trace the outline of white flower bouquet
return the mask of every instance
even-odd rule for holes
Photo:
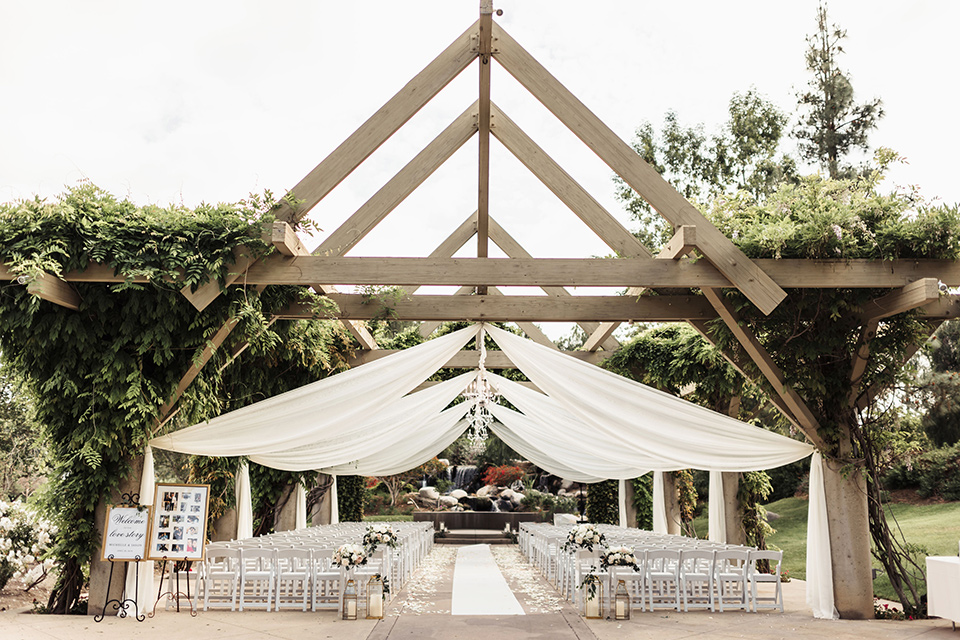
[[[57,529],[43,518],[31,507],[18,500],[10,504],[0,500],[0,590],[4,587],[12,577],[22,578],[26,592],[45,578],[54,565],[54,561],[46,557],[50,552]]]
[[[628,547],[621,546],[607,549],[600,554],[601,567],[605,569],[611,566],[624,566],[633,568],[637,572],[639,568],[634,550]]]
[[[369,556],[363,546],[355,544],[346,544],[338,547],[333,556],[332,561],[333,565],[348,569],[351,569],[357,566],[366,565]]]
[[[363,539],[363,544],[371,555],[380,545],[385,545],[391,548],[395,548],[400,544],[398,536],[390,524],[380,524],[369,525]]]
[[[572,550],[585,549],[593,552],[594,546],[605,546],[605,537],[597,528],[595,524],[585,524],[575,525],[569,532],[565,543],[562,548],[567,551]]]

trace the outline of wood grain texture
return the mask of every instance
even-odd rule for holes
[[[443,366],[447,368],[477,368],[479,364],[479,352],[471,350],[461,350]],[[349,361],[351,367],[359,366],[377,359],[398,353],[398,350],[383,349],[376,351],[359,351]],[[503,351],[488,351],[485,365],[486,369],[509,369],[516,368]],[[572,351],[564,351],[563,353],[592,364],[598,364],[609,355],[598,352]]]
[[[76,290],[67,282],[50,273],[41,273],[27,283],[26,287],[28,292],[45,300],[72,310],[77,311],[82,300]]]

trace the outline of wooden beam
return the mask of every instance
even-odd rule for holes
[[[476,233],[478,212],[475,211],[429,254],[429,258],[449,258],[467,243]],[[413,295],[420,287],[416,285],[412,285],[404,288],[408,295]]]
[[[559,349],[550,338],[535,324],[531,322],[519,321],[514,322],[528,337],[537,343],[555,350]],[[497,287],[490,287],[487,295],[496,296],[503,296],[503,294]]]
[[[792,259],[761,259],[753,261],[783,288],[900,288],[922,278],[937,278],[950,287],[960,287],[960,261],[944,260],[901,260],[887,261],[857,260],[843,261]],[[717,269],[702,259],[692,265],[686,261],[649,260],[649,265],[641,267],[624,265],[616,269],[634,270],[637,275],[629,286],[702,287],[730,287],[730,283]],[[116,273],[113,266],[91,262],[84,270],[64,273],[60,278],[68,282],[95,282],[112,283],[123,282],[150,283],[149,279],[141,275],[129,278]],[[264,266],[258,265],[258,278],[263,278],[278,264],[284,260],[283,256],[275,256]],[[18,276],[6,265],[0,267],[0,280],[15,280]],[[590,270],[598,259],[582,259],[578,268],[582,270]],[[649,273],[657,274],[656,281],[644,282]],[[454,265],[437,263],[438,268],[448,268]],[[391,284],[388,279],[372,284]],[[637,259],[631,264],[636,265],[645,262]],[[371,261],[384,260],[380,258],[366,258]],[[615,260],[602,260],[609,264]],[[524,285],[537,284],[524,281]],[[315,256],[314,260],[326,260]],[[572,284],[562,283],[556,287]],[[546,259],[544,265],[551,264]],[[365,277],[370,280],[368,272]],[[663,263],[658,266],[654,262]]]
[[[521,244],[517,241],[500,225],[491,216],[490,221],[490,230],[491,238],[504,253],[510,258],[521,258],[528,259],[533,258]],[[565,298],[572,297],[571,293],[562,287],[540,287],[544,292],[551,296]],[[602,345],[605,350],[614,351],[619,348],[620,344],[615,338],[609,337]],[[588,335],[592,334],[599,325],[595,323],[581,321],[577,323]]]
[[[853,408],[860,393],[862,378],[869,360],[870,350],[870,343],[875,336],[879,323],[879,319],[871,319],[862,327],[853,359],[850,378],[851,388],[851,392],[849,398],[849,405]]]
[[[491,87],[492,47],[492,2],[486,2],[481,8],[479,27],[479,43],[480,49],[478,119],[479,141],[478,184],[477,258],[488,257],[489,182],[490,174],[490,143],[491,109],[490,97]],[[479,286],[476,293],[483,295],[487,292],[485,286]]]
[[[443,368],[477,368],[479,363],[479,352],[474,350],[461,350],[445,364]],[[375,351],[359,351],[348,361],[351,367],[359,366],[383,357],[389,356],[399,352],[399,350],[383,349]],[[509,359],[504,352],[488,350],[485,365],[486,369],[507,369],[516,367]],[[596,352],[574,351],[563,351],[563,353],[592,364],[600,364],[608,355]]]
[[[464,286],[459,295],[416,295],[390,304],[390,311],[393,318],[406,321],[439,321],[455,320],[513,322],[571,322],[581,319],[603,322],[618,321],[665,322],[692,319],[713,319],[717,315],[703,296],[645,296],[638,298],[623,296],[573,296],[569,298],[557,298],[545,296],[462,295],[473,290]],[[340,307],[339,318],[357,320],[379,317],[385,310],[362,294],[337,293],[327,296]],[[300,319],[313,317],[313,310],[309,304],[297,303],[275,313],[280,319]]]
[[[587,351],[595,351],[608,339],[609,339],[620,324],[619,322],[602,322],[593,333],[589,335],[582,348]]]
[[[26,284],[27,292],[42,299],[75,311],[79,310],[79,306],[82,300],[80,296],[72,286],[67,282],[50,273],[41,273],[35,277],[29,279]]]
[[[938,278],[925,278],[909,284],[898,290],[892,292],[868,302],[864,307],[861,318],[867,324],[935,302],[940,298]]]
[[[181,294],[189,300],[197,310],[202,311],[220,295],[221,291],[220,283],[216,277],[212,277],[205,284],[201,285],[194,291],[189,285],[182,287]],[[230,268],[224,279],[225,286],[230,286],[236,283],[249,267],[257,261],[248,247],[236,247],[234,251],[234,263]]]
[[[265,243],[274,245],[280,253],[288,256],[309,255],[309,251],[305,247],[289,223],[279,221],[268,225],[264,225],[262,237]]]
[[[725,360],[742,376],[746,379],[753,381],[755,377],[746,371],[746,362],[733,353],[719,348],[711,334],[707,321],[697,320],[689,320],[688,323],[706,340],[715,347]],[[787,420],[796,428],[802,431],[801,425],[779,395],[768,396],[768,400],[783,416]],[[759,413],[760,409],[757,412],[751,418]]]
[[[277,213],[277,219],[289,222],[299,221],[324,197],[461,72],[477,57],[478,21],[472,25],[374,114],[293,188],[289,194],[297,203],[294,207],[285,201]]]
[[[348,219],[328,236],[313,253],[318,256],[340,256],[344,254],[365,236],[477,132],[475,118],[477,106],[475,102],[456,119]]]
[[[746,352],[797,420],[802,431],[816,448],[827,451],[825,444],[817,432],[819,422],[796,391],[787,384],[782,372],[756,337],[741,324],[739,316],[719,290],[707,288],[702,290],[704,295],[720,316]]]
[[[715,227],[691,204],[595,115],[501,28],[494,24],[494,35],[499,41],[498,61],[549,110],[674,226],[693,225],[698,227],[698,247],[702,254],[764,313],[768,314],[786,297],[786,293]]]
[[[423,382],[417,387],[413,389],[410,393],[414,393],[423,390],[427,389],[441,383],[441,381],[428,380]],[[529,381],[515,381],[516,383],[539,393],[544,393],[535,384]]]
[[[937,301],[924,306],[919,309],[926,319],[933,320],[947,320],[960,318],[960,295],[941,295]]]
[[[580,185],[518,126],[494,104],[493,109],[495,125],[493,132],[499,141],[617,254],[626,257],[652,257],[651,252]]]
[[[681,225],[670,241],[666,244],[660,252],[657,257],[664,259],[678,260],[686,255],[696,248],[696,227],[692,225]]]
[[[442,324],[442,321],[427,321],[424,319],[420,320],[424,320],[419,327],[419,332],[423,338],[427,338],[431,334]],[[476,287],[461,287],[452,295],[457,296],[466,296],[473,295],[476,291]]]

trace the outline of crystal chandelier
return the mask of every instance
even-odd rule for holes
[[[483,450],[486,441],[489,435],[488,426],[495,420],[489,410],[489,405],[497,403],[499,396],[498,391],[490,384],[485,367],[486,350],[483,339],[483,332],[481,331],[477,339],[480,345],[479,373],[475,379],[468,384],[463,393],[470,407],[466,417],[469,426],[467,435],[473,446],[478,452]]]

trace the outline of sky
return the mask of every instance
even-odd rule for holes
[[[359,1],[187,2],[0,0],[0,201],[54,196],[82,179],[141,204],[231,202],[268,189],[279,195],[292,187],[477,18],[480,0]],[[791,115],[808,78],[804,65],[805,36],[814,31],[817,0],[720,2],[692,0],[663,3],[633,1],[495,0],[497,22],[626,141],[644,120],[659,125],[666,110],[675,109],[684,125],[701,123],[712,133],[726,119],[730,96],[753,87]],[[953,79],[960,56],[960,44],[953,31],[960,20],[960,2],[832,0],[829,19],[849,31],[839,66],[850,73],[858,101],[882,97],[886,113],[870,144],[893,148],[908,160],[891,171],[889,185],[918,185],[924,196],[951,204],[960,201],[953,154],[960,145],[960,131],[953,121],[960,90]],[[426,256],[476,207],[477,143],[474,137],[348,255]],[[606,254],[608,249],[496,141],[491,150],[491,214],[536,257],[580,257]],[[472,65],[315,208],[310,216],[324,231],[304,240],[315,247],[477,97],[477,64]],[[613,196],[611,171],[498,66],[493,65],[492,100],[627,226],[631,223]]]

